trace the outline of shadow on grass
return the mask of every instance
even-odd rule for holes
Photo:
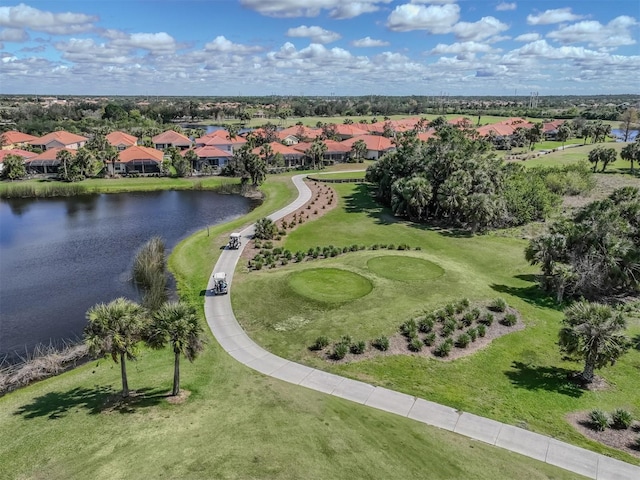
[[[375,199],[375,186],[371,184],[362,183],[356,185],[352,194],[345,197],[345,210],[350,213],[365,213],[376,221],[378,225],[404,224],[420,230],[437,232],[444,236],[459,238],[468,238],[473,237],[473,233],[467,230],[459,229],[452,227],[423,223],[414,222],[401,218],[395,217],[392,213],[390,209],[384,206]]]
[[[631,343],[632,347],[639,351],[640,351],[640,334],[636,334],[631,340]]]
[[[34,398],[32,402],[21,406],[13,413],[28,419],[47,417],[52,420],[64,417],[68,412],[83,409],[92,415],[104,412],[133,413],[138,409],[156,405],[169,396],[166,391],[143,389],[132,391],[130,397],[122,399],[120,391],[115,391],[109,387],[104,386],[90,389],[82,387],[77,387],[65,392],[50,392],[39,397]]]
[[[575,398],[580,397],[585,391],[571,379],[575,373],[574,371],[556,367],[543,367],[531,365],[516,361],[512,363],[513,370],[506,371],[505,374],[510,380],[512,384],[518,387],[533,391],[540,390],[545,390],[555,392]]]
[[[526,302],[539,307],[560,310],[562,309],[562,305],[557,303],[554,298],[545,293],[537,284],[530,285],[525,287],[516,287],[499,284],[491,284],[490,287],[494,290],[498,292],[518,297]],[[519,275],[515,278],[524,277],[529,277],[529,275]]]

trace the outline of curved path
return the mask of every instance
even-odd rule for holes
[[[441,428],[542,461],[591,478],[601,480],[640,480],[640,468],[627,463],[532,432],[401,393],[343,377],[299,364],[274,355],[259,346],[247,335],[234,316],[229,295],[215,296],[208,294],[205,298],[205,316],[214,335],[222,347],[234,358],[243,364],[266,375],[328,394],[416,420],[425,424]],[[251,225],[240,232],[242,236],[242,247],[236,251],[225,248],[214,268],[214,272],[226,272],[230,291],[234,272],[243,248],[253,235],[255,228]],[[298,199],[268,217],[274,221],[302,207],[311,197],[311,192],[304,182],[305,175],[296,175],[292,179],[299,192]],[[213,287],[213,275],[207,287],[209,293]]]

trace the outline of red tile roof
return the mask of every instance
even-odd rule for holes
[[[27,159],[37,156],[37,154],[33,152],[26,151],[21,149],[11,149],[7,150],[0,150],[0,163],[2,163],[7,155],[16,155],[21,157],[26,160]]]
[[[351,138],[343,141],[341,143],[351,149],[354,143],[360,140],[364,141],[367,146],[367,150],[376,151],[385,151],[391,149],[395,147],[388,138],[378,135],[360,135],[360,136]]]
[[[231,140],[228,136],[214,136],[210,137],[206,136],[200,138],[196,140],[196,145],[242,145],[247,143],[247,140],[241,137],[237,137]]]
[[[274,153],[274,154],[279,153],[285,156],[294,156],[298,157],[302,156],[302,153],[290,147],[284,145],[278,142],[272,142],[267,145],[270,145]],[[256,154],[261,155],[261,147],[257,147],[252,150],[252,153]]]
[[[17,131],[8,131],[1,134],[2,142],[3,145],[11,145],[13,144],[30,142],[37,139],[37,137]]]
[[[425,142],[430,138],[435,137],[436,133],[435,129],[431,128],[425,132],[418,133],[417,138],[418,136],[418,139],[424,142]]]
[[[56,131],[39,138],[37,138],[29,143],[32,145],[46,145],[54,141],[56,141],[64,145],[69,145],[77,143],[85,142],[88,140],[86,137],[78,135],[65,131]]]
[[[369,133],[369,132],[352,124],[336,124],[336,133],[341,136],[347,136],[352,137],[360,135],[365,135]]]
[[[162,151],[152,148],[148,147],[136,146],[132,146],[120,152],[119,151],[119,156],[120,162],[125,163],[138,160],[151,160],[156,162],[161,163],[164,155]]]
[[[375,122],[377,123],[367,124],[360,124],[362,123],[355,124],[357,127],[370,133],[374,133],[381,134],[384,132],[384,122]]]
[[[487,136],[493,133],[495,135],[500,137],[509,136],[514,133],[516,128],[510,125],[499,123],[487,125],[477,128],[477,130],[480,136]]]
[[[160,144],[183,145],[191,145],[191,140],[184,135],[179,133],[172,130],[169,130],[153,137],[151,141],[155,144]]]
[[[220,149],[212,145],[207,145],[193,149],[199,158],[231,158],[234,156],[231,153]],[[183,156],[192,149],[181,152]]]
[[[110,145],[115,146],[124,145],[128,146],[132,146],[137,144],[138,138],[132,135],[130,135],[124,132],[118,131],[114,131],[105,136]]]
[[[279,138],[286,138],[287,135],[293,135],[300,139],[305,138],[312,139],[316,138],[322,134],[322,129],[314,129],[306,126],[296,125],[295,126],[289,127],[278,132]]]
[[[326,153],[346,153],[350,151],[351,147],[347,146],[342,142],[338,142],[331,140],[324,140],[325,145],[327,145],[327,149]],[[314,144],[311,142],[301,142],[291,147],[292,148],[303,153],[310,148]]]
[[[38,161],[55,161],[58,153],[63,150],[69,151],[73,155],[77,154],[77,150],[68,149],[64,148],[54,148],[46,150],[42,153],[32,157],[25,160],[25,163],[28,163]]]

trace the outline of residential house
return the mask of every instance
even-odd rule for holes
[[[218,130],[220,131],[213,132],[200,138],[196,139],[195,143],[196,147],[209,146],[213,146],[218,148],[233,155],[235,151],[247,143],[247,140],[241,137],[230,138],[228,132],[225,130]]]
[[[559,127],[565,123],[565,120],[555,120],[543,123],[543,133],[545,140],[550,141],[556,140],[558,132]]]
[[[364,141],[367,148],[366,158],[375,160],[379,158],[387,152],[395,150],[395,146],[391,141],[391,140],[383,136],[365,134],[367,135],[362,135],[345,140],[340,142],[351,150],[353,144],[360,140]]]
[[[120,152],[119,153],[119,161],[115,163],[115,173],[134,173],[147,174],[158,173],[161,171],[161,167],[164,155],[162,151],[154,148],[138,146],[132,146]]]
[[[369,132],[358,127],[353,124],[336,124],[335,126],[336,134],[339,138],[341,140],[349,139],[354,137],[368,134]]]
[[[0,142],[2,150],[11,150],[18,149],[22,148],[26,146],[32,141],[37,139],[37,137],[17,131],[8,131],[0,134]]]
[[[57,158],[58,152],[65,150],[71,152],[72,155],[75,155],[76,151],[75,149],[65,148],[50,148],[39,154],[24,160],[28,172],[38,174],[53,174],[57,173],[60,162]]]
[[[106,135],[106,139],[111,146],[115,147],[118,151],[122,151],[129,147],[137,145],[138,138],[132,135],[119,131],[115,131]]]
[[[347,161],[351,147],[345,145],[341,142],[337,142],[332,140],[324,140],[323,142],[328,147],[323,156],[325,164],[341,163]],[[300,152],[305,153],[314,144],[310,142],[301,142],[291,147]]]
[[[234,155],[229,152],[221,149],[213,145],[204,145],[193,149],[198,158],[193,163],[192,167],[194,171],[201,172],[206,167],[216,170],[219,170],[230,162]],[[186,150],[182,152],[183,157],[190,150]]]
[[[181,150],[186,150],[192,146],[192,141],[184,135],[172,130],[168,130],[151,138],[155,149],[164,151],[166,148],[175,147]]]
[[[21,149],[16,149],[6,150],[2,149],[4,150],[0,150],[0,173],[4,167],[4,160],[6,156],[11,155],[15,155],[21,157],[25,160],[35,157],[37,154],[33,152],[26,151]]]
[[[277,134],[279,139],[285,143],[284,141],[287,137],[291,136],[295,137],[296,141],[291,143],[308,142],[313,140],[322,135],[322,129],[314,129],[301,125],[296,125],[279,131]]]
[[[33,147],[42,149],[43,151],[53,149],[60,149],[62,148],[70,150],[76,150],[84,146],[88,139],[86,137],[63,131],[56,131],[31,141],[28,143]]]
[[[268,144],[271,148],[274,155],[281,154],[285,162],[285,166],[290,167],[300,165],[304,156],[304,154],[293,148],[282,144],[278,142],[272,142]],[[252,150],[252,153],[262,156],[262,147],[257,147]]]

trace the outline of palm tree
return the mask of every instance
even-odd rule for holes
[[[350,154],[352,155],[350,156],[356,160],[363,159],[367,154],[367,146],[364,140],[358,140],[353,143]]]
[[[119,159],[119,151],[114,147],[110,145],[103,153],[103,158],[104,162],[111,162],[111,174],[115,176],[115,164]]]
[[[562,142],[563,150],[565,145],[566,140],[570,137],[571,133],[571,129],[567,123],[565,121],[565,123],[561,125],[558,129],[557,134],[557,139]]]
[[[640,162],[640,135],[634,142],[627,145],[622,149],[620,154],[622,159],[630,161],[630,169],[632,176],[634,173],[634,161]]]
[[[121,365],[122,389],[122,397],[129,397],[129,391],[126,368],[126,360],[135,360],[137,355],[137,344],[141,338],[144,326],[143,309],[136,303],[121,297],[107,304],[101,303],[90,308],[87,312],[88,324],[84,331],[85,341],[92,355],[104,357],[110,355],[113,361]]]
[[[202,330],[195,309],[191,306],[183,302],[167,302],[153,314],[153,319],[146,336],[146,341],[152,348],[163,349],[168,342],[171,346],[174,354],[174,374],[172,396],[179,395],[180,385],[180,358],[183,354],[191,362],[195,359],[199,352],[203,350]]]
[[[565,310],[565,316],[562,327],[559,333],[559,343],[561,351],[576,360],[585,360],[584,368],[579,377],[589,384],[593,379],[595,369],[604,367],[608,362],[612,365],[628,348],[631,341],[622,333],[626,327],[626,321],[620,312],[615,312],[609,305],[580,301],[575,303]]]
[[[315,139],[305,153],[305,155],[311,159],[314,168],[315,170],[318,164],[322,165],[323,163],[324,155],[328,148],[326,144],[323,140],[319,139]]]
[[[62,177],[65,180],[69,180],[69,175],[73,161],[73,157],[70,151],[65,149],[60,149],[56,154],[56,159],[59,163],[58,171],[58,175]],[[63,170],[63,175],[60,175],[60,166]]]

